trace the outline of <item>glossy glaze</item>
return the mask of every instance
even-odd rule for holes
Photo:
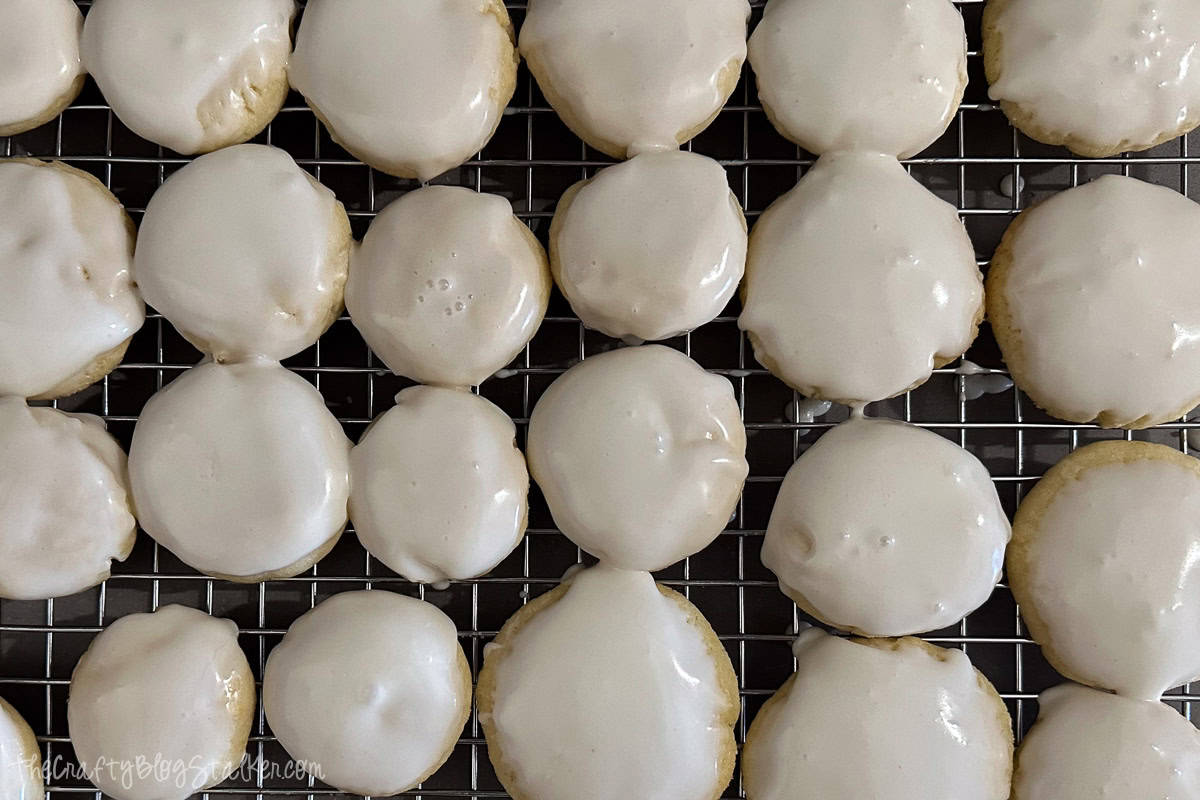
[[[83,71],[79,51],[79,41],[83,18],[77,6],[69,0],[0,0],[0,18],[4,18],[4,25],[0,27],[0,130],[38,119],[48,110],[61,103],[63,97],[73,91],[73,87]]]
[[[12,706],[0,697],[0,800],[42,800],[45,796],[41,767],[41,754],[33,731]]]
[[[617,350],[588,358],[565,373],[541,396],[530,418],[527,452],[531,473],[541,488],[557,525],[573,542],[612,566],[630,569],[658,570],[706,547],[729,521],[747,473],[745,432],[730,382],[724,377],[712,375],[682,353],[662,346],[649,345]]]
[[[731,195],[725,171],[716,161],[690,152],[643,153],[626,162],[601,170],[572,197],[565,211],[561,202],[552,232],[551,265],[555,280],[584,324],[615,338],[653,340],[671,338],[709,322],[723,310],[738,287],[744,271],[747,244],[746,223],[736,199]]]
[[[284,570],[309,557],[341,532],[347,518],[349,442],[318,392],[301,377],[272,362],[254,361],[231,365],[201,364],[176,379],[148,401],[135,429],[129,460],[131,484],[141,524],[158,542],[194,568],[209,575],[245,578]]]

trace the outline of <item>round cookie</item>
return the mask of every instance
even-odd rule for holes
[[[263,681],[263,707],[272,732],[294,760],[320,766],[322,781],[346,793],[384,797],[411,789],[431,776],[447,760],[471,712],[472,675],[452,621],[432,604],[386,591],[353,591],[336,594],[296,620],[267,659]]]
[[[133,546],[137,530],[128,495],[125,454],[97,417],[64,413],[52,408],[30,408],[20,398],[0,398],[0,553],[0,598],[37,600],[73,594],[96,585],[108,578],[112,559],[125,560]]]
[[[282,361],[312,345],[341,312],[352,241],[349,220],[343,206],[329,190],[300,168],[284,150],[246,143],[200,157],[172,175],[152,197],[140,225],[133,272],[145,300],[171,322],[189,342],[218,361],[240,360],[256,355]]]
[[[430,186],[403,195],[374,219],[360,247],[352,256],[345,301],[354,323],[376,355],[395,373],[429,384],[456,387],[476,386],[510,363],[531,339],[544,318],[552,283],[544,250],[528,228],[515,217],[507,199],[460,187]]]
[[[748,45],[763,110],[781,134],[815,155],[840,150],[876,151],[907,159],[927,148],[945,132],[959,107],[967,82],[967,39],[961,14],[949,0],[771,0]]]
[[[489,401],[468,392],[416,385],[396,395],[396,405],[374,421],[350,455],[350,515],[359,540],[370,553],[410,582],[435,583],[475,578],[490,571],[512,551],[524,535],[527,520],[529,479],[524,457],[515,444],[516,429],[511,419]]]
[[[213,617],[191,608],[171,604],[151,613],[130,614],[115,621],[95,638],[72,672],[67,712],[71,742],[82,769],[99,789],[116,800],[181,800],[216,785],[237,770],[244,757],[256,705],[255,680],[237,639],[238,628],[231,620]]]
[[[778,576],[781,590],[809,614],[828,624],[867,636],[901,636],[941,629],[955,623],[987,601],[1000,577],[1011,528],[987,469],[969,452],[937,434],[903,423],[882,419],[852,419],[823,434],[788,471],[771,515],[762,551],[762,562]]]
[[[357,158],[388,174],[427,181],[471,158],[489,142],[515,89],[518,58],[512,24],[502,0],[437,0],[422,2],[399,0],[309,0],[299,29],[290,73],[293,86],[304,95],[310,107],[327,126],[332,138]]]
[[[736,505],[748,470],[745,432],[732,386],[726,378],[710,374],[684,354],[663,346],[649,345],[612,351],[586,359],[563,374],[543,393],[531,416],[526,443],[530,472],[541,488],[556,524],[574,543],[615,568],[658,571],[705,548],[725,528]]]
[[[117,199],[93,176],[62,163],[22,159],[0,160],[0,295],[6,299],[0,314],[0,394],[48,400],[73,394],[107,375],[121,361],[130,338],[144,324],[145,308],[131,277],[134,243],[134,225]]]
[[[989,0],[983,11],[983,52],[990,97],[999,103],[1013,125],[1032,138],[1047,144],[1063,145],[1084,157],[1108,157],[1127,151],[1145,150],[1188,132],[1200,124],[1200,7],[1195,0],[1103,0],[1090,4],[1086,21],[1080,21],[1080,7],[1071,0]]]
[[[487,742],[488,755],[503,786],[515,800],[637,798],[664,800],[715,800],[728,785],[737,753],[732,729],[739,713],[738,683],[727,654],[706,620],[682,595],[658,585],[648,573],[623,571],[601,565],[575,573],[564,585],[532,601],[510,618],[486,652],[477,690],[479,717]]]
[[[45,796],[40,747],[31,728],[12,706],[0,697],[0,800],[44,800]]]
[[[78,96],[86,78],[80,58],[79,43],[84,18],[72,0],[0,0],[0,17],[5,23],[0,29],[0,137],[12,136],[33,129],[55,118]]]
[[[291,48],[291,24],[295,9],[294,0],[190,0],[186,4],[167,0],[94,0],[85,21],[81,47],[84,63],[120,121],[137,135],[181,154],[204,153],[251,139],[266,127],[282,106],[288,91],[287,67]]]
[[[958,358],[974,341],[984,310],[983,287],[972,244],[954,208],[913,180],[893,157],[873,153],[841,152],[823,156],[795,188],[770,205],[751,232],[740,327],[747,332],[759,361],[773,373],[808,397],[855,406],[889,398],[926,382],[933,370]]]
[[[723,310],[737,289],[744,271],[747,245],[746,222],[737,200],[730,190],[724,168],[711,159],[685,151],[642,153],[627,162],[603,169],[592,178],[572,186],[559,201],[550,231],[550,265],[556,282],[583,323],[610,336],[630,340],[660,340],[674,337],[711,321]]]
[[[145,407],[135,429],[129,459],[131,487],[140,522],[155,540],[197,571],[218,578],[247,583],[293,576],[308,569],[333,547],[347,524],[349,442],[318,392],[309,382],[271,361],[252,361],[227,365],[207,363],[194,367],[154,395]]]
[[[1015,516],[1007,563],[1008,580],[1030,633],[1054,668],[1070,679],[1139,699],[1156,700],[1168,689],[1200,677],[1200,577],[1194,568],[1200,548],[1200,461],[1166,446],[1142,442],[1108,441],[1080,448],[1051,468],[1026,497]]]
[[[603,4],[588,0],[530,0],[520,39],[520,50],[545,97],[569,128],[592,147],[619,160],[646,150],[675,149],[708,127],[737,85],[746,53],[746,27],[750,11],[747,0],[609,0]]]
[[[803,633],[794,644],[798,670],[760,710],[748,733],[742,757],[743,783],[748,800],[823,800],[870,797],[874,800],[1006,800],[1009,795],[1013,742],[1010,718],[999,694],[961,651],[942,649],[913,638],[862,640],[836,638],[814,628]]]
[[[1137,430],[1181,417],[1200,403],[1200,296],[1194,291],[1200,272],[1200,205],[1169,189],[1122,176],[1107,176],[1053,196],[1019,215],[1008,229],[990,264],[987,282],[988,316],[1013,379],[1041,408],[1062,419]]]
[[[1017,753],[1012,800],[1094,800],[1098,798],[1139,797],[1184,800],[1200,800],[1200,734],[1190,722],[1165,704],[1128,699],[1072,684],[1062,684],[1039,695],[1037,722],[1025,737]]]

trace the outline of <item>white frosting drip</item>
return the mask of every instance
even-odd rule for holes
[[[548,301],[551,280],[544,253],[513,213],[507,199],[459,187],[431,186],[406,194],[388,206],[372,223],[360,248],[353,254],[345,301],[355,324],[373,350],[393,372],[425,383],[449,386],[475,386],[508,364],[533,336],[542,321]]]
[[[1165,136],[1173,136],[1186,122],[1193,126],[1200,120],[1200,11],[1195,0],[1093,0],[1084,14],[1074,0],[1004,0],[989,18],[1000,44],[996,59],[989,92],[993,99],[1012,103],[1033,116],[1039,129],[1105,148],[1111,152],[1147,148]]]
[[[1046,630],[1044,638],[1071,677],[1139,699],[1157,699],[1165,690],[1200,677],[1200,515],[1200,473],[1176,461],[1134,456],[1137,460],[1093,466],[1058,490],[1040,518],[1022,538],[1024,568],[1009,578],[1020,585]]]
[[[1200,732],[1176,711],[1161,703],[1132,700],[1072,684],[1062,684],[1039,696],[1037,721],[1018,750],[1018,767],[1014,782],[1014,800],[1087,800],[1143,797],[1158,800],[1200,800]]]
[[[586,359],[559,377],[542,396],[531,415],[527,445],[530,470],[542,490],[557,525],[576,544],[612,566],[628,569],[658,570],[702,550],[723,530],[733,511],[748,471],[745,432],[731,384],[723,377],[706,373],[698,364],[677,351],[656,345],[620,349]]]
[[[383,591],[357,591],[338,593],[295,621],[267,659],[263,682],[263,706],[272,731],[293,758],[320,767],[323,782],[353,794],[387,796],[409,789],[440,765],[462,728],[471,704],[470,677],[454,623],[435,607],[417,599]]]
[[[749,43],[749,58],[754,69],[760,97],[773,122],[785,135],[816,155],[837,150],[870,150],[907,158],[927,148],[946,130],[958,107],[966,81],[967,42],[962,17],[949,0],[771,0]]]
[[[982,282],[970,240],[953,206],[935,197],[909,176],[894,158],[872,153],[836,153],[822,157],[797,186],[769,207],[752,231],[743,312],[739,325],[754,338],[756,355],[783,380],[808,395],[845,403],[868,402],[889,398],[927,380],[937,360],[956,357],[971,345],[983,299]]]
[[[0,597],[20,599],[43,599],[77,593],[108,578],[111,559],[124,560],[133,546],[136,529],[126,490],[126,457],[116,442],[105,432],[103,422],[97,417],[67,414],[48,408],[28,408],[20,398],[0,398],[0,553]]]
[[[340,533],[347,519],[349,442],[318,392],[307,381],[273,362],[255,361],[229,365],[201,364],[175,380],[148,401],[135,429],[129,460],[131,483],[139,518],[146,531],[184,562],[205,574],[246,578],[283,570],[308,557]]]
[[[1143,426],[1173,418],[1200,400],[1200,295],[1196,291],[1200,265],[1200,206],[1170,189],[1119,176],[1104,176],[1086,185],[1058,194],[1023,214],[1017,235],[1011,237],[1012,257],[1004,293],[1012,319],[1012,327],[1020,336],[1024,377],[1019,379],[1038,401],[1075,420],[1090,421],[1104,414],[1106,424]]]
[[[6,298],[0,316],[0,395],[36,396],[49,391],[89,366],[96,358],[124,342],[144,324],[145,310],[131,279],[133,243],[122,208],[117,201],[83,178],[47,165],[11,161],[0,163],[0,296]]]
[[[351,518],[360,541],[375,557],[410,581],[428,583],[469,579],[487,573],[512,551],[525,531],[529,478],[523,455],[515,446],[515,426],[508,416],[487,400],[467,392],[420,386],[406,389],[396,396],[396,405],[376,420],[351,453]]]
[[[605,0],[531,0],[520,36],[520,47],[544,92],[555,95],[559,113],[583,129],[577,133],[607,144],[620,156],[646,150],[673,149],[706,125],[726,101],[746,54],[746,26],[750,9],[746,0]]]
[[[0,698],[0,800],[44,800],[44,791],[41,770],[41,755],[32,730],[12,706]]]
[[[360,158],[385,172],[403,172],[426,181],[467,160],[481,149],[490,138],[512,93],[516,61],[510,24],[502,4],[486,0],[438,0],[422,2],[399,0],[310,0],[298,32],[291,70],[292,83],[330,126],[334,137]]]
[[[132,614],[118,619],[96,637],[72,674],[68,706],[69,733],[78,759],[96,786],[117,800],[180,800],[220,782],[236,768],[243,755],[255,705],[255,679],[237,640],[237,624],[184,606],[168,605],[151,614]],[[138,770],[137,764],[162,765],[156,769]]]
[[[744,272],[747,240],[745,219],[730,190],[725,170],[711,159],[688,152],[671,152],[641,154],[629,161],[602,170],[574,196],[565,212],[561,212],[552,235],[552,265],[557,283],[584,324],[613,337],[655,340],[670,338],[703,325],[717,316],[733,296]]]
[[[0,0],[0,18],[5,22],[0,28],[0,128],[34,120],[51,108],[69,91],[83,70],[79,52],[79,40],[84,18],[72,0]]]
[[[828,623],[873,636],[899,636],[945,628],[986,602],[999,578],[1011,529],[987,470],[973,455],[939,435],[902,423],[879,419],[853,419],[825,433],[789,470],[773,509],[762,552],[763,563],[779,576],[782,591],[801,598]]]
[[[614,798],[653,798],[657,800],[692,800],[712,796],[724,786],[718,763],[732,743],[732,729],[724,721],[730,700],[725,696],[720,675],[731,670],[724,653],[713,653],[688,613],[699,614],[660,592],[648,572],[624,572],[599,565],[573,575],[564,597],[527,619],[507,646],[491,645],[485,657],[495,671],[493,706],[485,730],[514,773],[523,796],[543,800],[610,800]]]
[[[145,299],[190,340],[222,361],[260,355],[281,360],[312,346],[339,308],[348,265],[346,252],[337,253],[339,238],[349,239],[348,225],[333,193],[310,177],[282,149],[246,143],[203,156],[172,175],[152,197],[140,227],[135,258],[135,276]]]
[[[82,40],[83,60],[119,119],[137,135],[181,153],[192,153],[216,147],[245,124],[245,118],[269,81],[277,79],[281,68],[285,69],[291,47],[290,28],[295,9],[294,0],[189,0],[185,4],[163,0],[94,0],[85,22]]]
[[[809,629],[796,640],[797,672],[784,697],[760,711],[749,733],[743,757],[743,778],[748,796],[758,800],[791,800],[803,786],[803,796],[815,798],[871,798],[875,800],[1001,800],[1008,799],[1012,746],[1007,717],[999,697],[981,687],[979,675],[963,652],[949,649],[939,660],[913,640],[898,640],[895,650],[883,650]],[[847,769],[847,757],[861,757],[853,769]]]

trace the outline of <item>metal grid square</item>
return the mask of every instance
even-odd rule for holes
[[[75,596],[42,602],[0,601],[0,691],[32,724],[56,773],[75,759],[67,736],[65,706],[70,670],[95,633],[121,615],[176,601],[232,618],[240,625],[242,645],[259,678],[268,651],[297,616],[337,591],[378,586],[425,598],[453,617],[476,675],[485,645],[520,604],[554,586],[566,569],[586,557],[557,532],[536,486],[531,495],[530,530],[523,544],[488,576],[439,591],[405,582],[367,555],[350,532],[330,555],[304,575],[249,588],[200,577],[141,533],[133,554],[105,585]],[[760,367],[736,325],[736,300],[714,323],[669,343],[733,382],[747,427],[751,472],[734,520],[711,547],[657,576],[687,594],[714,624],[739,674],[743,703],[739,742],[761,704],[792,671],[791,634],[802,621],[757,557],[761,538],[784,471],[824,428],[847,416],[838,407],[815,424],[794,421],[795,394]],[[1009,127],[1002,113],[987,101],[980,51],[981,0],[958,0],[969,30],[969,85],[964,103],[948,133],[921,156],[905,162],[914,176],[961,211],[984,267],[1011,218],[1031,202],[1109,171],[1142,177],[1200,199],[1200,134],[1132,156],[1087,161],[1029,140]],[[914,393],[872,406],[871,413],[908,420],[947,436],[978,455],[991,470],[1008,512],[1045,470],[1075,447],[1101,438],[1140,438],[1188,449],[1195,422],[1182,421],[1131,435],[1051,419],[1014,389],[969,400],[969,379],[947,367]],[[570,135],[523,68],[517,92],[494,139],[476,159],[436,180],[504,195],[544,242],[556,200],[567,186],[611,162]],[[138,221],[152,192],[186,160],[140,139],[118,122],[91,81],[78,101],[59,119],[37,130],[0,141],[2,155],[60,158],[103,179]],[[689,146],[722,162],[751,222],[802,175],[814,159],[774,133],[763,115],[748,68],[739,87],[714,124]],[[926,638],[965,650],[1003,694],[1019,737],[1033,721],[1037,693],[1060,680],[1025,633],[1011,593],[1002,583],[988,603],[959,624]],[[336,146],[294,92],[279,116],[256,141],[283,147],[344,201],[360,238],[377,210],[418,184],[372,171]],[[160,316],[152,313],[116,372],[58,406],[102,415],[126,448],[139,412],[152,394],[201,358]],[[353,440],[408,381],[388,375],[344,316],[314,347],[285,363],[319,388]],[[477,389],[514,418],[522,444],[531,408],[550,382],[576,360],[611,348],[617,343],[583,328],[557,293],[541,331],[506,373]],[[478,719],[473,715],[448,764],[410,797],[505,797],[487,758]],[[212,790],[207,795],[255,798],[336,794],[312,782],[279,780],[261,770]],[[250,755],[266,762],[286,762],[260,711],[251,736]],[[967,358],[1004,374],[997,348],[986,325]],[[1175,689],[1165,698],[1189,717],[1200,702],[1200,684]],[[100,793],[76,779],[53,778],[49,795]],[[523,21],[524,2],[510,2],[514,23]],[[725,797],[743,797],[737,775]],[[763,0],[754,0],[754,24],[762,15]]]

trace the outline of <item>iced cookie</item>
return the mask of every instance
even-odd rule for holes
[[[5,22],[0,28],[0,137],[15,135],[37,127],[57,117],[78,95],[86,78],[79,52],[83,18],[76,4],[70,0],[0,0],[0,18]]]
[[[0,800],[44,800],[45,795],[40,748],[33,731],[12,706],[0,697]]]

